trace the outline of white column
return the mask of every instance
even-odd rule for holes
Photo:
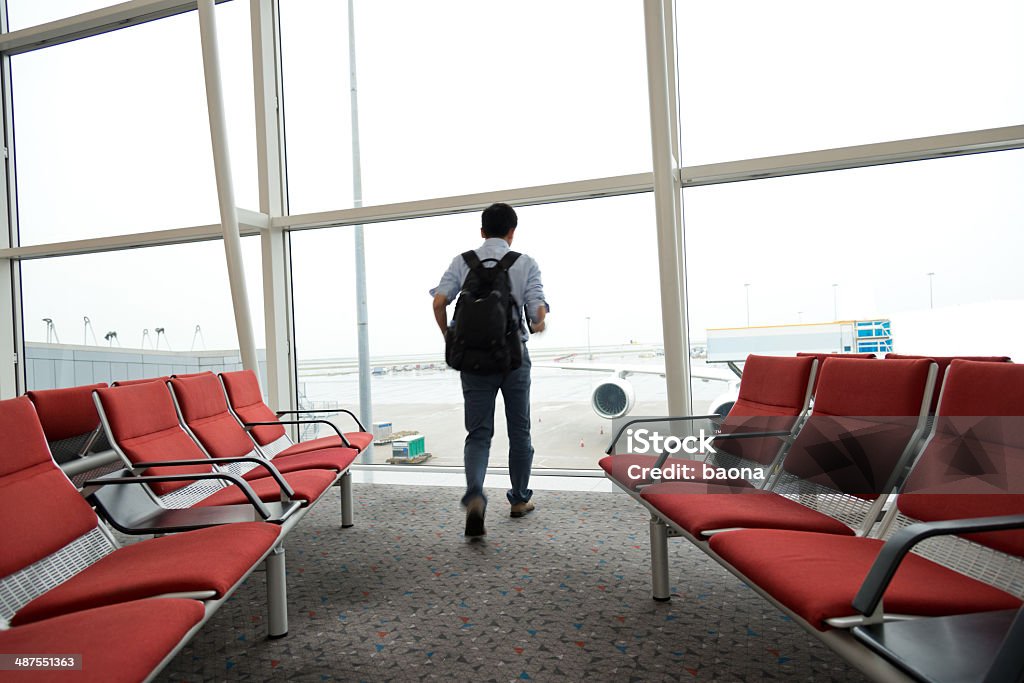
[[[674,85],[670,78],[670,60],[674,60],[674,47],[671,28],[665,19],[672,14],[665,5],[672,0],[645,0],[644,5],[655,202],[663,332],[668,400],[668,412],[673,415],[685,415],[691,413],[689,360],[685,310],[685,280],[682,233],[680,185],[675,156],[673,124],[675,117]]]
[[[25,390],[25,373],[24,348],[22,336],[20,279],[18,263],[12,259],[0,258],[0,301],[4,312],[0,316],[0,399],[13,398]],[[12,110],[10,56],[0,54],[0,78],[2,82],[2,146],[6,153],[0,164],[0,249],[17,247],[17,216],[16,205],[8,203],[8,198],[15,196]],[[7,13],[5,0],[0,7],[0,31],[7,32]]]
[[[20,394],[25,387],[19,385],[19,376],[24,364],[16,336],[21,327],[17,322],[21,317],[20,306],[16,305],[20,300],[20,296],[15,296],[14,276],[17,272],[17,264],[10,259],[0,259],[0,301],[4,302],[4,311],[0,319],[0,399],[13,398]],[[0,236],[0,248],[6,246],[6,234]],[[8,306],[9,301],[12,305]]]
[[[259,376],[259,367],[245,278],[237,213],[232,180],[219,57],[214,0],[199,0],[198,7],[212,147],[226,260],[240,351],[243,367],[253,371]]]
[[[261,213],[276,218],[287,214],[287,199],[285,178],[283,117],[280,105],[282,98],[278,12],[278,0],[251,0],[253,68],[257,142],[257,157]],[[292,353],[289,284],[290,280],[287,236],[283,229],[271,227],[261,233],[267,369],[264,388],[267,393],[269,406],[279,410],[295,409],[294,358]]]

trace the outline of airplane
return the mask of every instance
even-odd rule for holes
[[[535,363],[534,367],[554,368],[558,369],[610,373],[612,377],[598,384],[593,390],[591,396],[591,406],[598,416],[608,419],[615,419],[627,415],[632,409],[635,403],[636,395],[633,385],[626,379],[632,374],[651,374],[665,377],[664,367],[637,365],[606,365],[574,362],[570,364],[554,363]],[[727,385],[727,389],[720,394],[710,404],[707,412],[725,416],[739,395],[739,377],[731,371],[712,368],[691,369],[691,377],[699,379],[705,382],[720,381]]]

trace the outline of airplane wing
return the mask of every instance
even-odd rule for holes
[[[664,366],[654,365],[605,365],[582,362],[574,363],[534,363],[534,367],[551,368],[567,370],[614,373],[617,377],[624,378],[634,374],[651,374],[665,377]],[[719,370],[715,368],[699,367],[691,369],[691,377],[707,381],[716,381],[731,382],[736,380],[736,376],[728,370]]]

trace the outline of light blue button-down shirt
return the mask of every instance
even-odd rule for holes
[[[549,309],[544,295],[540,269],[535,260],[526,254],[521,254],[509,270],[511,293],[516,305],[517,314],[521,321],[522,307],[525,305],[532,322],[537,322],[537,310],[542,305]],[[445,294],[449,303],[455,301],[470,268],[460,254],[454,258],[436,287],[430,290],[430,295]],[[481,247],[474,250],[481,261],[490,258],[500,260],[511,248],[504,238],[487,238]],[[495,262],[485,262],[484,267],[494,267]],[[524,328],[524,342],[527,336]]]

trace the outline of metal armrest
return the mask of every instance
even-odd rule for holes
[[[104,451],[88,454],[76,459],[63,463],[59,465],[60,469],[66,473],[70,478],[110,464],[120,462],[120,457],[112,448]]]
[[[308,409],[294,410],[276,411],[275,414],[279,416],[291,414],[296,414],[339,413],[344,413],[352,417],[361,432],[367,431],[358,418],[352,411],[342,408],[336,408],[334,409]]]
[[[104,517],[120,532],[131,535],[176,533],[229,524],[250,522],[255,521],[251,507],[247,503],[177,509],[156,508],[150,514],[132,519],[128,521],[117,516],[104,506]],[[266,504],[271,516],[261,521],[273,524],[285,524],[302,506],[298,500],[285,503],[279,502]]]
[[[1024,528],[1024,515],[1010,515],[1006,516],[953,520],[913,524],[897,532],[886,541],[852,603],[853,608],[865,615],[872,615],[877,608],[900,563],[913,546],[922,541],[936,536],[1008,530]]]
[[[780,431],[756,432],[737,432],[721,433],[715,434],[710,437],[711,441],[750,438],[779,437],[789,437],[793,432],[778,430]]]
[[[244,426],[248,429],[254,426],[272,426],[288,424],[302,425],[303,424],[325,424],[331,427],[337,434],[340,438],[344,446],[350,448],[354,448],[338,427],[333,423],[327,420],[277,420],[279,421],[256,422],[244,422]]]
[[[621,436],[625,429],[635,424],[678,421],[686,421],[703,419],[710,420],[714,418],[721,418],[716,414],[710,415],[678,416],[670,416],[654,418],[636,418],[625,423],[614,436],[608,447],[604,450],[607,455],[612,455],[614,447],[618,440]]]
[[[229,481],[240,488],[250,503],[264,520],[271,518],[271,512],[263,502],[255,494],[247,482],[237,475],[224,472],[212,472],[208,473],[201,473],[170,475],[139,475],[114,479],[101,478],[88,480],[83,483],[82,494],[85,498],[91,495],[99,488],[110,485],[124,485],[155,482],[188,481],[194,481],[214,479],[221,479]]]
[[[225,458],[211,458],[133,463],[133,472],[154,467],[220,464],[229,464],[243,462],[251,462],[267,470],[269,474],[278,484],[282,491],[290,500],[295,496],[294,491],[275,466],[265,459],[251,456],[240,456]]]

